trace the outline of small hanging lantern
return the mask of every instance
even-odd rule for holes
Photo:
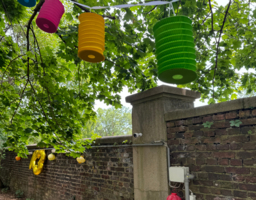
[[[175,193],[173,193],[167,197],[167,200],[181,200],[181,198]]]
[[[37,26],[42,30],[48,33],[54,33],[56,32],[62,16],[64,14],[65,10],[63,4],[58,0],[45,0],[45,2],[42,7],[36,20]]]
[[[21,159],[21,157],[17,156],[15,157],[16,161],[20,161]]]
[[[49,154],[48,156],[48,160],[52,161],[56,159],[55,155],[53,154]]]
[[[97,14],[93,13],[83,13],[79,16],[80,26],[79,24],[78,37],[78,57],[85,61],[93,63],[97,63],[105,60],[103,53],[105,49],[105,25],[104,18],[101,16]]]
[[[169,83],[180,84],[184,84],[189,83],[193,81],[197,78],[196,69],[196,60],[194,40],[193,36],[192,27],[192,21],[188,17],[184,16],[172,16],[174,17],[169,17],[157,22],[153,28],[156,44],[156,55],[158,63],[158,76],[161,81]]]
[[[79,164],[81,164],[85,162],[86,160],[85,161],[84,156],[81,156],[76,159]]]
[[[36,0],[18,0],[19,3],[24,6],[29,7],[34,7],[36,4]]]

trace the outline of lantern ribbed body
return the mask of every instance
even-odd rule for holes
[[[24,6],[29,7],[34,7],[36,4],[36,0],[18,0],[19,3]]]
[[[93,13],[84,13],[79,16],[80,26],[79,24],[78,37],[78,54],[79,58],[88,62],[95,63],[97,63],[105,60],[103,53],[105,49],[105,23],[103,17],[97,14]]]
[[[48,33],[54,33],[57,31],[61,18],[65,11],[63,4],[58,0],[45,0],[45,2],[42,7],[36,20],[37,26],[42,30]]]
[[[158,76],[161,81],[169,83],[181,84],[185,84],[193,81],[197,78],[196,69],[196,58],[194,41],[193,34],[192,21],[188,17],[184,16],[175,16],[173,17],[166,18],[156,23],[153,29],[156,42],[156,54],[158,65]]]
[[[182,199],[178,196],[177,195],[176,193],[173,193],[167,197],[167,200],[180,200]]]

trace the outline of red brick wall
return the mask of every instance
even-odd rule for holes
[[[133,200],[133,179],[132,148],[101,148],[88,150],[85,154],[86,162],[83,164],[78,164],[74,158],[67,157],[63,154],[57,154],[55,161],[46,160],[43,171],[39,176],[35,176],[29,167],[31,156],[27,159],[23,159],[19,162],[15,161],[15,154],[11,152],[7,152],[6,159],[2,161],[0,171],[0,177],[4,183],[10,186],[11,190],[15,191],[19,189],[25,192],[26,197],[36,200],[69,200],[75,195],[77,200]],[[47,155],[52,152],[47,151]]]
[[[256,112],[255,108],[246,110],[239,110],[223,113],[218,113],[210,115],[174,121],[167,122],[168,144],[171,150],[171,166],[188,166],[191,173],[195,175],[195,179],[190,184],[192,190],[196,195],[198,200],[235,200],[256,199]],[[239,120],[243,123],[238,127],[231,127],[230,121]],[[204,128],[203,124],[207,121],[214,122],[211,128]],[[181,196],[184,196],[182,188],[174,190]]]

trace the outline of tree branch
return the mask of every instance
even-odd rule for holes
[[[214,23],[213,14],[211,2],[211,0],[209,0],[209,3],[211,14],[212,23],[211,21],[212,29],[212,31],[214,31],[213,24]]]
[[[227,10],[226,10],[224,18],[221,29],[220,29],[219,33],[219,37],[217,45],[216,55],[215,62],[215,66],[213,80],[213,96],[212,96],[214,100],[214,88],[215,80],[216,72],[218,68],[218,62],[219,46],[220,42],[222,33],[223,33],[223,29],[226,21],[229,9],[232,1],[230,0],[228,6]]]
[[[62,35],[59,34],[58,31],[55,32],[63,42],[63,43],[67,44],[66,43],[63,38]]]
[[[205,22],[211,13],[208,13],[204,20],[203,21],[201,25],[202,26],[203,26]]]
[[[1,43],[2,39],[6,36],[2,36],[0,40]]]
[[[27,40],[27,52],[30,50],[29,45],[30,47],[29,36],[29,31],[31,28],[30,29],[31,24],[37,13],[38,12],[39,12],[41,8],[45,1],[46,0],[40,0],[40,2],[39,2],[34,10],[33,14],[32,15],[29,20],[27,27],[27,32],[26,36]],[[27,74],[28,80],[30,83],[29,78],[29,59],[30,59],[28,56],[27,61]]]
[[[52,116],[52,117],[58,126],[60,127],[55,117],[55,114],[53,108],[51,99],[49,90],[47,86],[45,86],[46,91],[48,99],[48,101],[49,103]],[[39,44],[34,31],[33,28],[31,29],[34,37],[35,42],[36,41],[38,49],[39,49],[40,59],[41,59],[41,63],[43,63],[43,61],[40,49]],[[45,76],[45,71],[43,67],[44,74]]]
[[[81,9],[86,12],[90,12],[90,10],[89,9],[84,7],[80,5],[78,5],[74,3],[74,5],[75,5]],[[106,18],[114,20],[117,18],[115,16],[101,15],[103,18]],[[75,0],[70,0],[73,2],[78,2]]]
[[[20,107],[21,102],[23,98],[24,93],[28,83],[28,80],[27,80],[24,88],[20,96],[20,98],[19,103],[11,119],[11,124],[12,124],[14,117],[15,116],[17,112],[19,107]]]
[[[18,22],[23,32],[25,37],[26,37],[26,34],[19,20]]]
[[[42,57],[39,45],[38,41],[35,35],[35,33],[33,29],[34,28],[30,28],[33,34],[34,38],[35,42],[36,41],[39,52],[41,62],[43,63]]]
[[[103,18],[106,18],[114,20],[117,18],[114,16],[102,15]]]
[[[48,119],[44,110],[41,103],[37,97],[36,91],[33,86],[30,80],[27,81],[29,82],[35,96],[40,106],[44,116],[49,125],[50,125],[48,121]]]
[[[36,41],[34,37],[34,44],[35,58],[37,63],[38,63],[37,54],[37,52]],[[38,69],[39,69],[37,64],[37,72],[39,75]],[[33,31],[33,25],[31,30]],[[34,33],[33,32],[33,34],[34,34]]]
[[[146,16],[158,7],[156,6],[154,6],[151,10],[145,13],[146,15]]]
[[[2,1],[2,3],[5,13],[9,20],[12,26],[12,21],[10,17],[8,12],[7,11],[6,7],[3,1],[4,0],[0,0]]]
[[[13,61],[14,61],[19,58],[23,56],[25,56],[25,54],[23,55],[21,55],[17,57],[12,60],[11,61],[5,70],[2,77],[1,84],[1,90],[2,88],[3,79],[7,70]]]
[[[52,130],[51,124],[49,122],[46,114],[41,103],[37,97],[36,91],[31,82],[30,80],[29,82],[30,84],[34,94],[40,106],[43,113],[43,115],[46,121],[49,125]],[[61,143],[61,140],[60,140],[56,134],[55,135],[60,141],[60,142],[58,142],[60,144],[64,146],[65,146],[65,145]],[[56,120],[56,124],[59,126],[60,130],[61,130],[60,126],[58,124]],[[53,119],[55,120],[55,115]]]
[[[106,61],[110,62],[116,66],[121,68],[125,70],[128,70],[124,68],[119,65],[118,65],[114,62],[106,58],[105,57],[105,61]]]
[[[250,26],[250,12],[249,10],[248,21],[248,26]],[[250,8],[251,0],[249,0],[248,5],[250,11]]]

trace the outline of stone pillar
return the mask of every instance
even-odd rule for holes
[[[127,102],[131,103],[133,107],[132,112],[132,125],[133,133],[143,133],[142,137],[136,138],[133,137],[133,144],[137,144],[150,143],[161,140],[167,142],[166,123],[164,117],[164,113],[180,109],[188,109],[194,107],[194,100],[200,97],[200,93],[195,92],[188,90],[163,85],[134,95],[128,96],[126,99]],[[163,146],[153,147],[133,147],[133,154],[134,176],[134,200],[165,200],[169,194],[167,163],[167,154],[166,147]]]

